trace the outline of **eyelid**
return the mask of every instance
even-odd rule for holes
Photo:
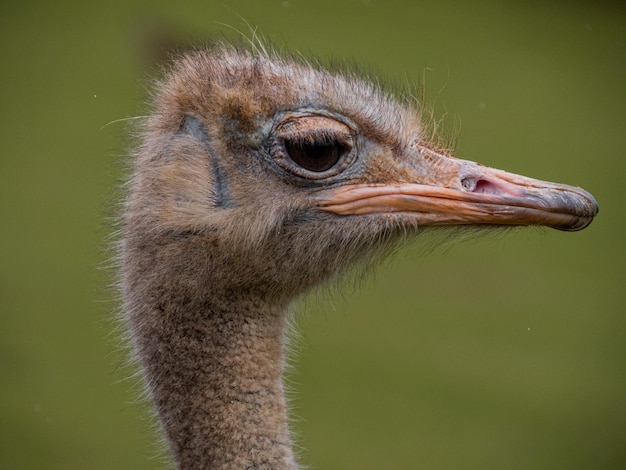
[[[276,134],[280,137],[294,136],[294,137],[311,135],[318,136],[331,136],[335,138],[339,137],[342,140],[346,139],[351,140],[353,133],[351,128],[344,123],[325,116],[303,116],[299,117],[292,117],[282,121],[275,127]]]
[[[298,132],[287,136],[280,136],[278,137],[284,141],[297,142],[315,145],[332,145],[336,144],[347,150],[352,149],[353,143],[351,136],[344,133],[338,133],[333,130],[330,131],[326,129],[318,129],[307,133],[301,132],[303,133]]]

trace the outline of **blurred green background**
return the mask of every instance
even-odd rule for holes
[[[538,178],[580,185],[596,195],[602,211],[590,228],[578,234],[528,228],[423,254],[418,242],[399,253],[359,289],[337,299],[311,299],[303,308],[291,377],[293,423],[303,463],[315,469],[616,469],[626,468],[626,352],[624,179],[626,175],[626,8],[619,2],[316,1],[77,2],[2,1],[0,8],[0,467],[4,469],[167,469],[150,422],[149,408],[137,400],[140,389],[132,378],[112,320],[116,305],[105,266],[117,185],[130,141],[125,119],[142,114],[151,70],[151,41],[174,36],[183,42],[249,31],[244,20],[258,27],[277,47],[327,59],[346,59],[401,85],[426,81],[426,95],[453,134],[460,127],[456,155]]]

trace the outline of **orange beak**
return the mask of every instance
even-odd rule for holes
[[[361,183],[343,186],[319,194],[317,201],[321,210],[340,215],[355,215],[397,213],[410,213],[421,225],[480,224],[503,225],[540,225],[568,231],[576,231],[587,227],[598,212],[598,205],[592,195],[580,188],[528,178],[444,155],[425,147],[420,147],[422,166],[427,166],[426,170],[416,170],[416,178],[420,183],[365,184]]]

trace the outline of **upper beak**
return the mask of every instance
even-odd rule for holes
[[[321,193],[318,197],[318,205],[322,210],[341,215],[356,215],[398,212],[412,213],[420,225],[445,225],[449,224],[536,225],[546,226],[561,230],[576,231],[587,227],[598,212],[598,205],[592,195],[580,188],[528,178],[444,155],[425,147],[419,147],[422,154],[422,163],[427,166],[426,171],[416,172],[416,183],[363,183],[347,185]]]

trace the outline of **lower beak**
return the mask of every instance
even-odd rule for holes
[[[503,225],[535,225],[570,231],[580,230],[588,226],[598,212],[598,206],[592,195],[580,188],[537,180],[481,166],[475,163],[438,155],[442,159],[450,159],[450,167],[443,172],[446,181],[439,187],[436,175],[429,177],[433,184],[353,184],[320,193],[317,200],[320,210],[340,215],[357,215],[395,213],[406,213],[417,219],[419,225],[459,225],[480,224]],[[440,160],[438,168],[442,167]]]

